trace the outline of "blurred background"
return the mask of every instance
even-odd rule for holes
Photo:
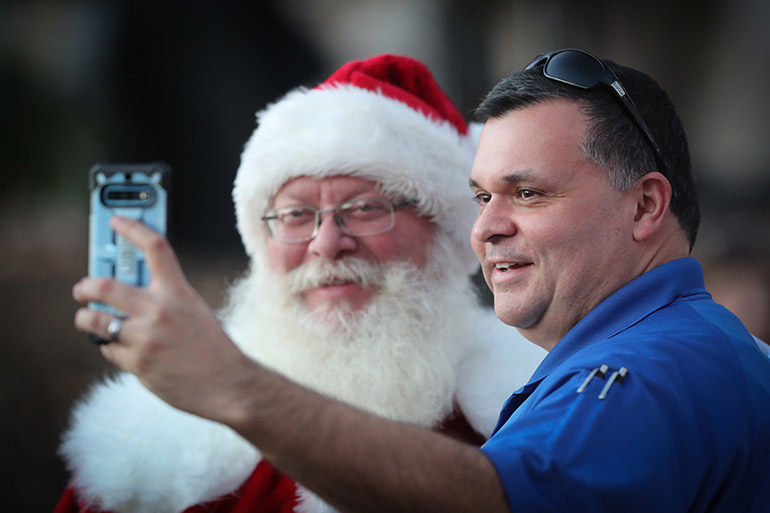
[[[126,162],[164,160],[174,168],[169,234],[190,280],[215,308],[221,305],[225,288],[245,269],[246,262],[235,227],[230,191],[242,148],[255,126],[254,113],[295,86],[316,84],[347,60],[388,52],[411,55],[424,61],[466,115],[496,82],[541,52],[574,45],[650,73],[668,90],[688,130],[703,213],[702,230],[694,253],[707,268],[707,282],[717,299],[735,310],[754,333],[769,341],[770,168],[770,32],[766,30],[770,3],[763,0],[649,0],[645,2],[516,0],[394,0],[234,1],[162,0],[6,0],[0,3],[0,339],[0,431],[2,454],[0,511],[51,512],[68,478],[56,451],[71,406],[91,382],[111,371],[98,352],[71,324],[77,306],[70,296],[71,286],[87,271],[87,170],[97,161]]]

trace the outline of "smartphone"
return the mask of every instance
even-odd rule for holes
[[[139,220],[161,234],[166,235],[167,221],[168,192],[171,168],[163,162],[117,164],[111,163],[97,163],[91,169],[89,175],[90,204],[89,225],[89,254],[88,271],[90,277],[109,277],[136,286],[147,286],[150,282],[150,275],[143,252],[112,230],[110,226],[110,219],[116,215]],[[114,315],[125,315],[121,311],[111,306],[99,303],[91,303],[91,308],[104,310]]]

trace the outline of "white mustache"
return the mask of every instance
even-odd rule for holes
[[[287,277],[289,291],[293,294],[298,294],[315,287],[343,283],[358,283],[365,287],[377,286],[382,284],[385,274],[385,266],[371,263],[361,259],[350,258],[337,261],[319,260],[313,260],[291,271]]]

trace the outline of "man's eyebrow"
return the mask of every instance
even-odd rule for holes
[[[514,172],[495,178],[495,181],[502,183],[509,184],[513,184],[518,183],[524,181],[532,180],[535,176],[530,170],[520,171]],[[470,177],[469,182],[469,186],[472,188],[483,188],[477,181]]]

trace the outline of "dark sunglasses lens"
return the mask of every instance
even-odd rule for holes
[[[599,83],[604,71],[604,67],[602,63],[592,56],[586,53],[577,51],[566,51],[553,55],[547,62],[544,69],[544,73],[547,77],[574,85],[583,88],[590,88],[595,86]]]

